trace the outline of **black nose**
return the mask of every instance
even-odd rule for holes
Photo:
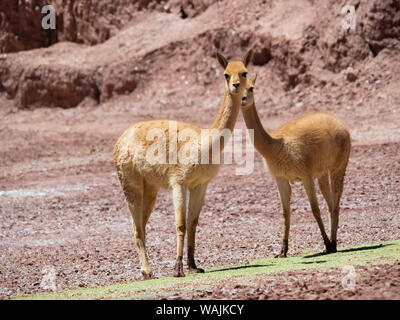
[[[234,87],[237,88],[240,86],[240,83],[237,83],[233,84]]]
[[[242,97],[242,101],[246,101],[247,99],[247,97]]]

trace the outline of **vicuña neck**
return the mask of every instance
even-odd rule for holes
[[[217,116],[215,120],[211,126],[210,129],[224,130],[225,129],[233,130],[236,122],[240,106],[241,96],[240,94],[232,95],[225,89],[224,97],[222,102]]]
[[[209,129],[213,131],[217,130],[219,132],[223,134],[223,135],[229,131],[231,134],[237,120],[241,102],[241,94],[237,94],[233,95],[234,94],[229,93],[227,89],[225,89],[224,97],[222,102],[217,116],[215,120]],[[212,144],[214,144],[220,141],[220,137],[214,136]],[[227,141],[225,137],[223,142],[220,146],[221,153]]]
[[[270,157],[274,156],[274,155],[277,150],[279,146],[279,140],[273,138],[265,131],[261,122],[254,103],[246,108],[242,108],[242,111],[246,125],[248,129],[254,129],[254,145],[257,150],[265,157]]]

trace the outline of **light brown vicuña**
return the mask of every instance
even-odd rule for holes
[[[137,123],[125,131],[118,140],[114,148],[114,164],[133,219],[135,230],[135,236],[141,262],[141,270],[145,279],[152,276],[146,251],[145,238],[145,228],[154,205],[159,188],[172,189],[175,212],[177,239],[177,254],[174,276],[184,276],[182,259],[187,220],[188,227],[187,261],[190,272],[203,272],[203,270],[196,267],[194,256],[195,246],[195,234],[200,211],[204,201],[207,185],[218,174],[219,164],[212,163],[212,146],[218,145],[218,153],[222,152],[225,142],[220,143],[221,136],[217,134],[211,137],[206,145],[206,150],[211,158],[208,163],[202,165],[200,161],[168,161],[172,158],[176,160],[178,156],[174,150],[170,155],[171,146],[167,143],[165,152],[167,156],[166,163],[150,163],[147,157],[149,149],[153,144],[153,140],[149,141],[148,136],[152,130],[161,130],[164,134],[167,142],[171,139],[176,142],[177,146],[176,150],[180,150],[188,142],[172,137],[175,133],[170,130],[171,125],[177,128],[176,133],[178,138],[185,129],[190,129],[200,136],[201,128],[187,123],[164,120],[157,120]],[[217,53],[217,59],[224,69],[225,85],[224,97],[217,116],[210,129],[219,132],[233,130],[240,109],[242,93],[246,86],[247,66],[251,58],[251,49],[241,61],[228,62],[221,54]],[[195,153],[204,152],[204,143],[192,143],[187,151]],[[187,219],[186,218],[186,198],[187,190],[190,191]]]
[[[335,115],[328,113],[310,113],[287,123],[271,134],[267,133],[263,127],[256,110],[254,100],[254,88],[256,76],[248,80],[242,99],[242,112],[248,129],[254,129],[254,145],[263,157],[265,165],[276,180],[280,196],[284,220],[283,239],[281,251],[276,257],[286,257],[288,249],[288,243],[290,223],[290,208],[291,188],[290,183],[301,181],[305,188],[314,217],[317,222],[325,244],[327,253],[336,252],[337,248],[337,235],[340,200],[342,194],[344,178],[350,152],[351,144],[349,130]],[[317,200],[314,182],[316,177],[322,193],[327,203],[330,214],[330,240],[325,231]]]

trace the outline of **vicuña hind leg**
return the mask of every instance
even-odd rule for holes
[[[284,219],[283,235],[283,239],[281,248],[281,252],[275,256],[276,258],[283,257],[287,257],[288,248],[288,244],[290,224],[290,208],[291,188],[289,183],[287,179],[278,178],[277,183],[281,201],[282,212]]]
[[[149,265],[148,258],[145,245],[145,230],[144,226],[143,205],[143,180],[139,174],[135,173],[129,180],[129,185],[123,185],[123,188],[133,220],[134,228],[134,232],[140,260],[141,264],[141,271],[144,279],[148,279],[152,277],[151,269]]]
[[[331,245],[330,241],[326,234],[323,222],[321,218],[318,202],[316,195],[314,182],[312,178],[311,177],[303,181],[304,186],[311,205],[311,207],[315,220],[316,220],[321,232],[324,242],[326,249],[325,253],[330,253],[332,252]]]
[[[332,191],[333,197],[333,208],[331,218],[331,243],[332,249],[335,253],[337,249],[337,232],[339,220],[340,201],[343,189],[344,178],[345,174],[345,169],[338,172],[331,174]]]
[[[159,188],[152,185],[151,185],[145,181],[144,182],[144,186],[143,207],[143,218],[144,228],[145,230],[148,221],[153,209],[156,199]]]
[[[173,188],[173,199],[175,211],[176,226],[177,238],[177,254],[175,268],[175,272],[174,277],[184,277],[185,275],[183,271],[183,261],[182,263],[183,253],[184,240],[186,229],[186,195],[187,191],[185,186],[179,185],[175,185]]]
[[[329,212],[331,213],[332,211],[333,205],[333,201],[331,189],[329,182],[328,174],[325,174],[318,179],[319,186],[325,200],[327,204]]]
[[[319,178],[318,180],[320,189],[322,193],[327,204],[330,218],[331,234],[331,252],[336,252],[336,242],[334,245],[332,242],[332,226],[333,228],[335,217],[334,219],[334,214],[333,210],[334,206],[333,196],[329,182],[329,178],[328,174],[325,174],[325,175]]]
[[[203,204],[207,186],[206,184],[202,185],[199,185],[190,191],[189,205],[188,214],[188,229],[187,262],[189,270],[189,273],[203,273],[204,270],[196,267],[194,256],[195,248],[195,239],[196,229],[198,222],[200,212]]]

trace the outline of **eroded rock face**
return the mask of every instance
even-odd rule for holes
[[[98,102],[99,100],[99,91],[92,72],[89,70],[74,69],[69,66],[64,66],[60,65],[56,66],[46,65],[19,66],[18,64],[7,64],[4,68],[0,68],[0,81],[2,85],[0,88],[7,92],[8,97],[14,98],[16,107],[20,109],[43,107],[57,107],[68,108],[76,106],[88,97]]]
[[[66,108],[77,105],[82,102],[85,98],[89,97],[99,102],[99,92],[97,87],[90,72],[75,69],[67,68],[61,66],[57,68],[46,66],[39,66],[41,67],[25,70],[21,77],[18,92],[16,96],[17,106],[20,108],[46,107],[51,106]]]
[[[106,67],[102,73],[102,79],[100,89],[101,94],[100,98],[100,102],[104,102],[115,96],[128,94],[135,90],[137,86],[139,81],[144,78],[146,73],[143,69],[138,67],[138,64],[134,61],[128,61],[126,62],[116,63],[110,66]]]
[[[178,1],[158,0],[50,0],[29,0],[9,1],[3,0],[0,4],[0,53],[14,52],[49,46],[60,41],[69,41],[91,45],[102,43],[114,35],[123,27],[132,20],[135,13],[143,10],[167,12],[172,12],[178,14],[183,18],[194,17],[206,10],[214,2],[210,0]],[[41,25],[43,17],[42,8],[47,5],[52,5],[56,11],[56,30],[44,30]]]
[[[83,1],[79,0],[21,0],[19,1],[1,1],[0,6],[0,23],[1,27],[0,36],[0,53],[14,52],[31,49],[45,47],[60,41],[69,41],[93,45],[103,42],[113,35],[130,20],[134,12],[145,8],[152,2],[140,0],[133,1],[125,0],[87,0]],[[56,30],[46,30],[42,28],[42,19],[46,15],[42,13],[42,8],[47,5],[52,5],[56,11]]]
[[[363,61],[367,58],[377,56],[383,49],[400,50],[400,4],[398,0],[355,0],[348,2],[356,7],[357,25],[356,30],[344,30],[341,25],[341,10],[343,3],[338,1],[327,2],[322,10],[317,4],[309,4],[309,8],[304,9],[295,38],[284,29],[271,31],[272,27],[262,28],[274,10],[281,12],[283,3],[267,2],[268,10],[262,7],[265,1],[259,0],[253,2],[253,7],[247,8],[246,16],[237,15],[229,1],[214,2],[205,0],[194,1],[104,0],[51,0],[57,12],[57,31],[43,30],[40,25],[42,16],[40,7],[45,4],[43,0],[22,1],[1,1],[0,6],[1,21],[0,42],[0,53],[48,46],[63,41],[46,49],[39,49],[29,56],[21,53],[0,56],[0,91],[6,92],[19,108],[31,108],[41,106],[75,107],[87,98],[99,102],[104,102],[115,96],[129,94],[142,84],[146,87],[146,80],[157,78],[162,74],[171,74],[171,83],[181,75],[175,77],[176,72],[183,73],[190,84],[205,88],[214,83],[219,69],[214,67],[216,50],[221,51],[228,59],[240,57],[249,47],[254,49],[253,64],[271,74],[280,81],[284,90],[290,90],[301,84],[306,86],[319,81],[320,71],[338,73]],[[144,36],[137,34],[132,39],[120,36],[120,29],[139,17],[134,14],[141,10],[140,30]],[[57,46],[67,44],[64,40],[85,45],[72,45],[67,48],[68,64],[51,57],[58,56]],[[153,27],[164,21],[182,22],[179,27],[165,32]],[[124,56],[110,56],[110,52],[118,52],[121,47],[128,48],[133,52],[129,59]],[[193,35],[170,38],[172,32],[180,34],[182,26],[192,31]],[[150,32],[162,34],[164,40],[159,46]],[[199,20],[208,27],[198,32]],[[298,11],[293,9],[290,17],[296,18]],[[289,19],[286,23],[293,34],[292,23]],[[110,58],[104,60],[105,47]],[[350,74],[347,81],[357,81]],[[104,42],[115,35],[110,41]],[[222,25],[220,19],[225,21]]]
[[[361,31],[366,41],[367,41],[372,52],[376,56],[383,48],[395,48],[400,49],[400,1],[396,0],[383,0],[381,1],[377,1],[367,2],[365,10],[362,13],[362,19],[360,23]]]
[[[43,16],[41,9],[46,4],[44,0],[23,0],[19,1],[0,1],[0,53],[14,52],[49,46],[57,41],[57,33],[53,30],[44,30],[41,25]]]
[[[179,13],[180,17],[183,19],[195,17],[205,11],[211,5],[216,2],[212,0],[172,0],[167,2],[163,8],[173,12]]]

